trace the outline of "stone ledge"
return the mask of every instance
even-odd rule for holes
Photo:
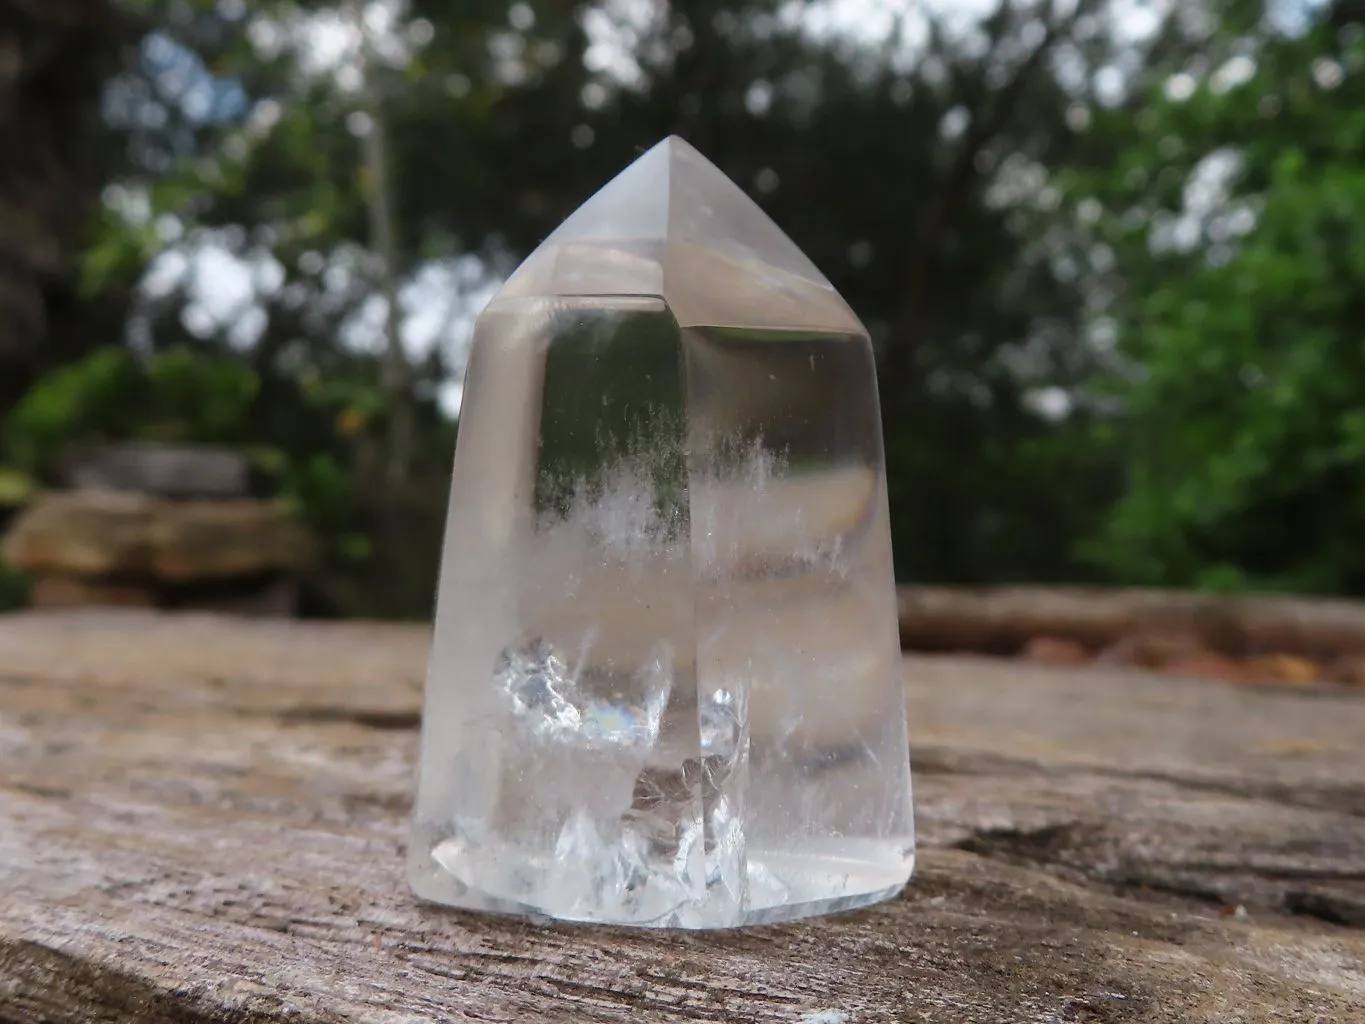
[[[14,521],[0,551],[11,566],[33,574],[179,583],[294,571],[306,565],[311,554],[308,534],[276,503],[244,499],[216,501],[171,501],[134,493],[92,490],[47,492],[38,496]]]

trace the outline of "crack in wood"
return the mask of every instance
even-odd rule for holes
[[[82,1024],[230,1024],[278,1024],[278,1018],[266,1011],[235,1009],[189,992],[169,993],[108,962],[91,962],[77,955],[31,941],[0,939],[0,1024],[44,1024],[49,1021],[70,1021]]]
[[[1304,890],[1292,890],[1286,893],[1285,906],[1289,913],[1313,918],[1337,925],[1357,929],[1365,929],[1365,897],[1361,894],[1347,894],[1324,889],[1308,889]]]
[[[298,706],[278,713],[276,717],[287,725],[311,725],[340,723],[353,724],[380,731],[407,731],[421,728],[421,711],[402,709],[398,710],[357,708],[341,706]]]
[[[1042,778],[1073,778],[1089,776],[1126,781],[1147,781],[1165,784],[1192,792],[1271,802],[1287,807],[1329,811],[1365,818],[1365,785],[1308,782],[1291,785],[1253,778],[1225,780],[1197,774],[1083,763],[1058,765],[988,753],[951,751],[925,744],[912,752],[913,771],[917,777],[941,776],[1012,777],[1030,775]]]
[[[1365,882],[1365,871],[1349,869],[1274,867],[1256,864],[1255,858],[1218,860],[1143,861],[1127,858],[1115,863],[1116,837],[1108,835],[1104,822],[1074,820],[1031,829],[1009,828],[983,828],[952,844],[952,848],[1022,866],[1031,866],[1110,891],[1138,895],[1158,893],[1222,908],[1236,903],[1239,890],[1248,896],[1263,882]],[[1261,910],[1316,918],[1333,924],[1365,929],[1365,894],[1348,894],[1320,887],[1308,889],[1284,889],[1277,898],[1263,900]]]

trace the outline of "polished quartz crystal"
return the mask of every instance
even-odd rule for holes
[[[426,698],[409,871],[419,897],[468,908],[616,924],[709,928],[775,921],[861,906],[897,893],[914,863],[910,776],[878,402],[872,352],[864,327],[818,270],[743,192],[687,143],[671,137],[648,151],[564,222],[512,276],[478,320],[465,389]]]

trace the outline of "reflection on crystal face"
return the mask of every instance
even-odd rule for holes
[[[698,721],[701,754],[717,757],[727,762],[734,758],[740,742],[745,714],[739,690],[717,689],[703,699],[699,706]]]
[[[541,641],[534,641],[524,648],[503,650],[499,655],[495,678],[497,684],[510,698],[513,711],[520,721],[525,722],[534,736],[554,736],[577,733],[581,725],[581,714],[563,694],[575,685],[563,660]]]
[[[466,386],[428,687],[410,874],[420,896],[461,906],[604,922],[706,928],[785,919],[867,904],[896,892],[911,872],[912,848],[909,771],[875,378],[866,332],[826,281],[746,197],[687,145],[672,139],[647,154],[564,224],[516,273],[479,319]]]
[[[638,683],[616,686],[617,691],[631,692],[635,696],[613,700],[585,696],[594,689],[583,676],[582,667],[571,671],[564,659],[540,638],[526,644],[500,651],[494,676],[496,686],[508,696],[511,711],[518,724],[534,738],[587,748],[616,747],[652,747],[657,740],[662,714],[672,687],[671,654],[665,646],[638,672]],[[607,692],[613,684],[594,688]]]

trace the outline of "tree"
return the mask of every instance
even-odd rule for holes
[[[122,310],[77,301],[75,267],[87,234],[89,218],[105,179],[115,165],[107,131],[99,118],[102,81],[117,68],[123,46],[136,38],[133,24],[113,3],[16,0],[0,9],[0,147],[5,170],[0,180],[0,390],[0,415],[42,369],[90,345],[89,336],[117,325]]]
[[[396,579],[393,558],[416,562],[405,596],[387,605],[413,614],[429,599],[450,441],[436,398],[461,368],[454,340],[468,312],[460,294],[488,287],[640,149],[672,131],[687,136],[753,195],[829,275],[868,324],[879,352],[899,572],[903,578],[955,581],[1075,577],[1071,540],[1098,521],[1114,479],[1089,446],[1074,444],[1085,415],[1059,423],[1038,414],[1030,397],[1041,388],[1073,387],[1096,363],[1080,332],[1089,297],[1066,260],[1082,239],[1058,218],[1052,167],[1106,159],[1121,126],[1087,127],[1104,72],[1121,64],[1137,75],[1148,50],[1189,48],[1171,20],[1138,46],[1105,30],[1110,0],[1010,0],[979,24],[911,9],[879,39],[818,36],[800,15],[805,6],[774,0],[659,4],[642,18],[634,6],[603,0],[501,3],[490,0],[378,0],[361,8],[371,38],[362,73],[354,4],[148,0],[142,66],[109,86],[136,170],[117,184],[86,266],[89,294],[130,294],[130,345],[236,353],[260,378],[253,441],[286,449],[297,463],[336,440],[316,436],[320,402],[346,430],[347,465],[370,517],[400,498],[382,441],[401,408],[412,412],[411,503],[433,511],[394,550],[376,554],[374,579]],[[429,313],[437,295],[453,296],[441,345],[413,354],[402,373],[384,372],[385,274]],[[375,154],[366,165],[361,145],[382,129],[393,191],[386,215],[374,221]],[[252,280],[235,307],[221,301],[232,267]],[[405,336],[423,318],[404,310]]]
[[[1226,21],[1211,62],[1183,69],[1150,89],[1140,129],[1105,175],[1080,178],[1077,192],[1096,224],[1095,239],[1117,254],[1106,288],[1116,297],[1105,312],[1122,358],[1118,371],[1093,390],[1117,411],[1106,427],[1128,468],[1126,492],[1089,550],[1093,559],[1121,578],[1157,584],[1243,587],[1365,594],[1365,344],[1365,30],[1358,10],[1339,4],[1292,33],[1249,19]]]

